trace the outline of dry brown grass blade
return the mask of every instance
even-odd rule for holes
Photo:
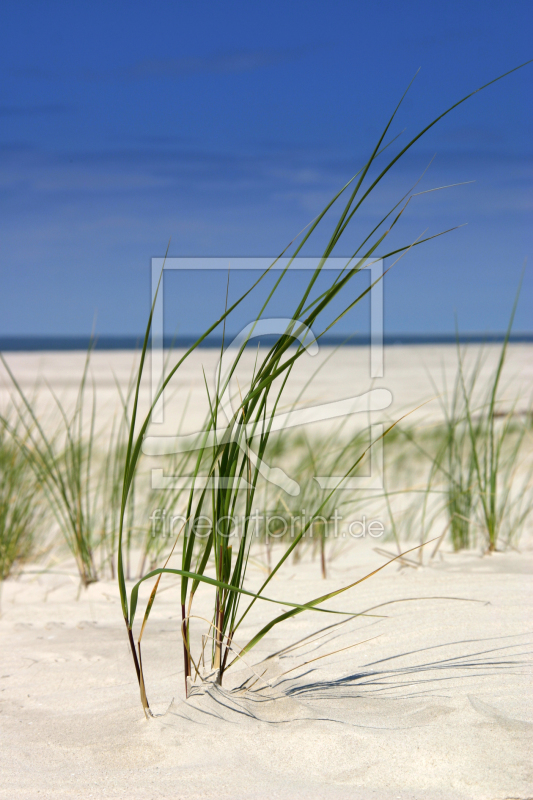
[[[138,646],[140,644],[149,615],[154,602],[161,578],[164,573],[160,573],[153,588],[147,605],[138,639]],[[164,568],[166,568],[173,553],[180,536],[188,520],[186,520],[183,524],[178,533],[173,546],[164,564]]]
[[[381,634],[363,641],[354,643],[345,647],[327,653],[309,660],[290,669],[276,676],[276,680],[298,669],[300,669],[316,661],[326,657],[335,655],[339,653],[355,647],[381,637],[383,635]]]

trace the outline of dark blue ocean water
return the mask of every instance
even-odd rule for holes
[[[71,351],[87,350],[91,341],[89,336],[0,336],[0,352]],[[454,344],[457,340],[455,334],[384,334],[384,345],[411,345]],[[93,347],[98,350],[133,350],[142,348],[143,336],[110,336],[102,335],[93,339]],[[368,346],[370,342],[369,337],[364,335],[348,336],[328,336],[320,339],[321,346]],[[458,338],[460,343],[502,343],[506,334],[502,333],[478,333],[460,334]],[[197,340],[195,336],[165,339],[165,347],[188,348]],[[511,334],[510,341],[516,343],[533,343],[533,332]],[[220,348],[222,341],[220,336],[214,336],[206,339],[200,346],[206,348]],[[266,337],[260,342],[269,345],[274,341],[274,337]],[[253,346],[257,347],[257,340],[253,340]],[[231,341],[231,337],[227,337],[226,342]]]

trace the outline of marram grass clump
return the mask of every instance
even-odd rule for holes
[[[198,454],[186,508],[186,520],[165,563],[142,577],[128,595],[123,550],[128,503],[153,408],[167,385],[198,345],[214,330],[225,325],[232,313],[276,266],[278,258],[243,296],[229,307],[169,370],[146,417],[138,419],[138,403],[152,321],[153,307],[147,325],[135,387],[124,470],[118,546],[118,581],[124,618],[145,712],[150,714],[142,666],[141,641],[163,574],[181,576],[181,633],[186,692],[199,673],[204,652],[192,653],[190,629],[195,619],[193,604],[197,591],[211,591],[213,602],[211,619],[205,622],[204,642],[209,642],[211,668],[217,682],[222,683],[224,674],[277,625],[291,617],[304,612],[353,615],[354,611],[345,612],[324,608],[324,603],[360,583],[365,577],[301,604],[283,600],[284,612],[274,617],[242,646],[235,646],[235,635],[256,602],[277,603],[266,595],[270,582],[297,547],[308,527],[304,526],[287,546],[256,593],[245,587],[251,539],[250,525],[245,524],[234,550],[224,524],[242,498],[246,518],[252,517],[265,454],[283,392],[295,364],[315,338],[319,339],[370,291],[352,293],[352,280],[379,250],[381,257],[399,256],[440,234],[419,239],[387,250],[387,243],[414,195],[412,189],[369,231],[359,234],[359,243],[339,274],[317,295],[312,289],[349,226],[354,234],[359,211],[394,166],[426,132],[451,111],[481,89],[466,96],[437,117],[388,160],[381,161],[395,140],[386,141],[400,103],[396,108],[363,168],[340,190],[321,213],[280,256],[290,255],[289,262],[267,297],[256,322],[268,315],[273,296],[284,287],[283,281],[292,262],[315,233],[331,223],[333,212],[341,207],[329,231],[319,264],[298,301],[284,332],[265,355],[259,354],[251,384],[241,387],[238,408],[223,422],[224,397],[248,341],[244,341],[223,372],[220,368],[215,392],[209,396],[210,412]],[[141,583],[155,579],[136,642],[133,629]],[[322,321],[333,300],[341,301],[342,310],[329,325]],[[198,537],[199,522],[210,511],[212,526],[207,539]],[[320,501],[312,516],[317,515],[327,506],[331,493]],[[363,450],[346,471],[349,477],[365,455]],[[214,563],[214,577],[205,574],[209,564]],[[168,566],[173,557],[179,558],[180,567]],[[252,325],[247,339],[254,337]]]
[[[0,425],[0,581],[4,580],[33,553],[35,541],[35,532],[42,510],[38,501],[39,487],[34,475],[28,468],[24,456],[5,428]],[[19,434],[18,426],[15,421],[14,430]]]

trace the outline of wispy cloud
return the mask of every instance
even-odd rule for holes
[[[179,79],[189,76],[203,74],[232,74],[249,72],[299,59],[316,50],[316,45],[286,49],[241,50],[217,53],[207,56],[188,56],[169,58],[149,58],[138,61],[128,66],[114,70],[113,72],[99,73],[93,71],[83,73],[86,78],[99,79],[110,78],[126,80]]]
[[[4,216],[21,209],[45,204],[47,208],[76,207],[81,210],[85,203],[101,202],[106,208],[128,206],[135,196],[143,205],[158,201],[184,206],[191,203],[209,204],[210,208],[230,202],[237,206],[269,202],[277,206],[281,200],[289,206],[299,205],[307,213],[316,213],[363,162],[363,156],[329,149],[273,151],[267,148],[245,153],[241,150],[223,152],[185,146],[153,146],[86,151],[46,152],[28,145],[12,143],[0,147],[0,199]],[[503,209],[520,213],[530,206],[529,189],[531,159],[520,156],[454,152],[442,154],[433,164],[420,189],[468,180],[478,181],[467,188],[453,190],[454,210],[471,211],[474,194],[478,213],[491,215]],[[377,214],[383,204],[393,205],[427,164],[423,153],[406,161],[404,168],[394,171],[373,200],[366,201],[363,213]],[[436,215],[450,209],[447,192],[421,197],[410,209],[410,216]]]
[[[189,76],[205,74],[234,74],[250,72],[301,59],[319,49],[323,49],[325,45],[313,44],[291,48],[238,50],[214,53],[206,56],[188,56],[157,58],[146,58],[118,68],[101,70],[82,68],[67,76],[61,71],[48,69],[38,65],[30,65],[8,69],[5,73],[12,77],[33,80],[60,80],[71,77],[81,80],[103,81],[108,80],[124,80],[128,81],[170,79],[178,80]]]

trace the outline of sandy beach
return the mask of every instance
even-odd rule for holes
[[[389,411],[390,417],[407,412],[435,397],[437,393],[432,378],[440,392],[444,390],[444,375],[450,391],[457,372],[457,353],[455,345],[400,345],[384,347],[383,378],[370,377],[369,349],[365,347],[320,347],[316,356],[307,355],[298,362],[284,391],[284,402],[287,406],[299,395],[304,385],[314,375],[305,399],[306,403],[329,402],[365,392],[371,387],[384,387],[391,391],[394,400]],[[44,388],[38,398],[50,402],[42,380],[46,379],[61,399],[74,400],[83,370],[86,353],[75,352],[36,352],[6,353],[5,357],[25,391],[30,395],[37,384]],[[188,429],[203,423],[206,398],[204,372],[209,385],[214,387],[220,355],[219,349],[199,349],[184,363],[168,392],[169,400],[177,405],[176,417],[180,417],[186,401],[190,396],[185,423]],[[97,351],[91,355],[91,373],[98,388],[99,407],[102,418],[116,403],[116,378],[123,388],[127,386],[138,359],[133,351]],[[517,410],[528,408],[533,384],[533,345],[529,343],[511,343],[508,349],[503,379],[501,396],[512,402],[519,398]],[[479,380],[480,385],[493,374],[501,348],[500,344],[475,345],[462,345],[471,366],[483,352],[483,364]],[[253,347],[242,356],[244,374],[252,373],[257,351]],[[4,407],[8,396],[9,382],[0,364],[0,398]],[[438,402],[432,402],[419,417],[423,419],[440,417]],[[143,385],[142,401],[149,404],[149,378]],[[177,361],[185,352],[177,348],[171,358]],[[170,419],[168,423],[170,429],[175,420]]]
[[[306,612],[279,626],[225,676],[224,687],[198,683],[185,701],[179,629],[179,587],[177,579],[164,577],[142,645],[148,697],[156,718],[145,720],[122,617],[116,581],[102,580],[81,591],[73,561],[62,556],[44,572],[42,562],[25,565],[22,573],[1,586],[0,651],[0,798],[163,798],[261,800],[300,798],[403,800],[525,800],[533,795],[533,697],[531,678],[531,581],[533,546],[530,521],[517,548],[484,556],[479,548],[456,554],[444,543],[432,561],[393,563],[328,605],[354,614],[343,622],[318,612]],[[354,347],[317,356],[325,362],[306,396],[308,404],[326,403],[377,388],[390,389],[394,400],[381,419],[394,419],[434,397],[435,385],[441,390],[443,373],[453,382],[456,353],[451,346],[397,347],[386,348],[384,378],[372,380],[368,374],[368,352]],[[349,541],[323,581],[317,561],[307,555],[296,565],[289,560],[269,586],[270,596],[300,603],[354,581],[386,563],[377,545],[395,554],[394,545],[367,538]],[[7,361],[26,392],[31,392],[38,378],[45,378],[66,403],[72,403],[83,366],[83,353],[7,353]],[[201,367],[214,379],[218,352],[203,350],[175,385],[159,432],[172,433],[189,397],[184,432],[197,430],[206,412]],[[98,394],[100,430],[109,426],[117,396],[113,374],[126,386],[134,357],[130,352],[95,352],[92,367]],[[519,412],[528,408],[533,386],[533,346],[510,345],[501,396]],[[237,647],[273,616],[273,607],[258,603],[239,632]],[[432,400],[413,414],[414,425],[432,425],[442,417],[438,402]],[[296,372],[285,402],[292,403],[311,373],[306,365]],[[260,561],[250,565],[249,586],[257,590],[265,573]],[[488,346],[485,370],[490,374],[498,355],[498,346]],[[199,616],[210,616],[208,592],[194,607]],[[52,409],[44,387],[38,394],[44,420]],[[0,400],[4,409],[8,402],[7,382],[3,372]],[[148,388],[141,397],[144,409],[149,402]],[[151,590],[144,583],[141,606]]]
[[[38,3],[20,0],[2,6],[0,143],[0,800],[533,800],[533,389],[531,104],[533,1],[269,2]]]

